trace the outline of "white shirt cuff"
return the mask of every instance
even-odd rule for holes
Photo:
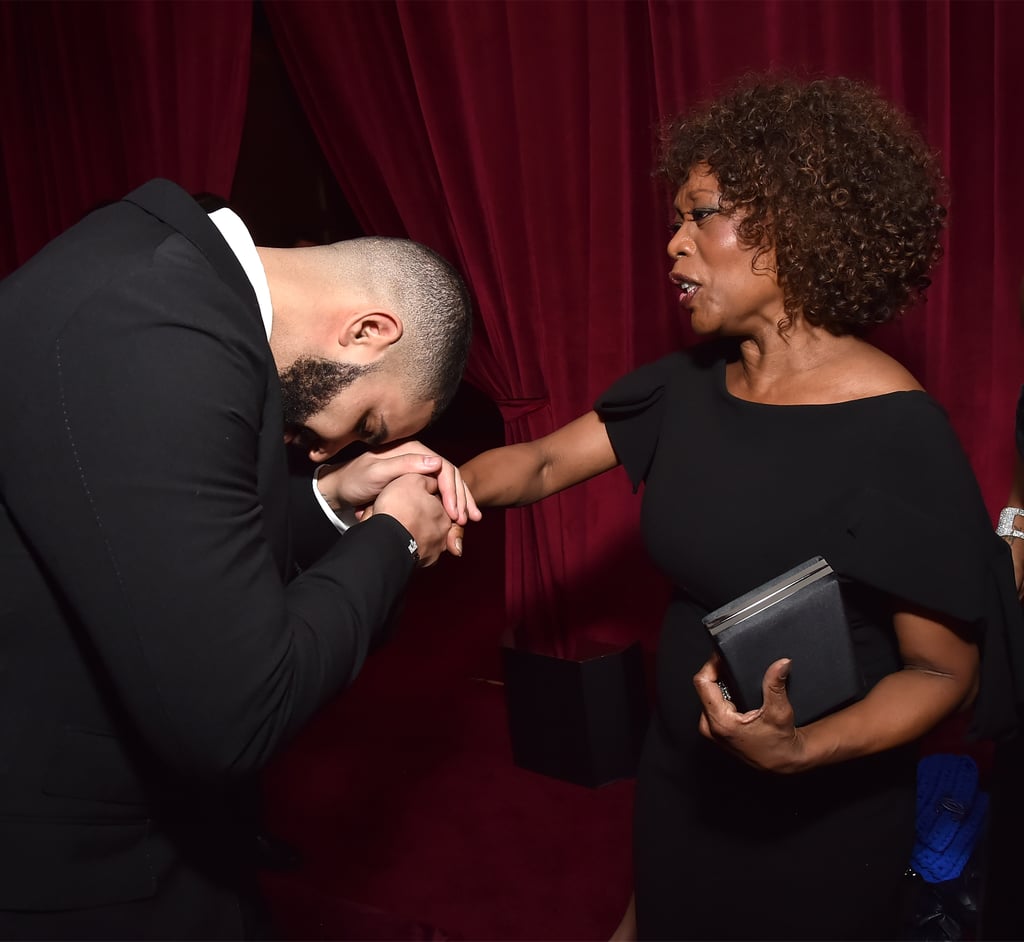
[[[332,509],[317,486],[317,482],[321,473],[331,466],[325,464],[317,467],[314,471],[312,481],[312,487],[314,495],[324,513],[339,532],[343,533],[358,523],[353,507],[347,507],[337,513]]]

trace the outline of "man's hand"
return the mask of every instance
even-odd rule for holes
[[[355,508],[357,518],[361,519],[362,513],[390,483],[407,474],[418,474],[432,477],[436,480],[440,499],[452,522],[462,528],[469,520],[480,521],[481,514],[457,467],[420,443],[413,441],[367,452],[342,465],[331,467],[321,472],[317,485],[330,506],[335,509],[350,507]]]
[[[380,492],[371,508],[367,508],[365,516],[384,514],[392,516],[408,530],[417,543],[421,568],[433,565],[448,546],[449,533],[453,525],[451,518],[438,497],[438,482],[434,477],[415,472],[402,476],[387,484]]]
[[[786,692],[786,684],[790,663],[789,659],[780,659],[770,665],[765,674],[762,686],[764,701],[759,709],[741,713],[731,701],[725,699],[720,685],[720,659],[716,653],[692,679],[704,710],[698,724],[702,735],[716,742],[752,766],[765,771],[792,772],[800,770],[803,755],[801,733],[793,724],[793,711]]]

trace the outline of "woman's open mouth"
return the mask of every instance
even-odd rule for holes
[[[680,305],[687,307],[691,305],[694,297],[701,287],[698,283],[682,280],[677,283],[680,290],[679,299]]]

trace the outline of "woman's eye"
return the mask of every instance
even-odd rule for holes
[[[708,208],[696,209],[679,213],[680,219],[675,221],[669,225],[670,232],[675,233],[680,229],[684,221],[691,220],[699,226],[710,218],[722,212],[719,207],[710,207]]]

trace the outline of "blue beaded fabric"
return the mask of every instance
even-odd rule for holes
[[[922,757],[918,764],[917,788],[916,841],[910,866],[928,883],[938,883],[953,879],[960,875],[976,844],[983,828],[988,807],[988,793],[979,788],[978,767],[969,755],[938,753]]]

